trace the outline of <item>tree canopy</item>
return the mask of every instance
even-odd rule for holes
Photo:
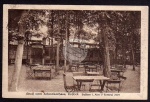
[[[95,43],[99,43],[103,50],[104,44],[103,45],[104,40],[103,37],[106,37],[108,44],[109,50],[111,50],[117,55],[115,56],[120,56],[125,57],[127,53],[132,53],[132,50],[135,54],[140,51],[140,30],[141,26],[140,22],[141,18],[141,12],[137,11],[107,11],[87,10],[9,10],[9,22],[8,26],[9,34],[9,40],[12,40],[18,33],[18,23],[21,17],[21,15],[23,11],[27,11],[28,12],[27,17],[24,18],[25,25],[25,29],[26,31],[30,31],[31,34],[32,32],[32,36],[39,36],[56,38],[59,37],[65,40],[66,38],[66,33],[69,39],[69,37],[76,39],[84,39],[89,40],[91,39],[95,41]],[[48,29],[43,33],[41,29],[44,27]]]

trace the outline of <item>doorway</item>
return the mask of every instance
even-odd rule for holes
[[[33,62],[31,63],[36,64],[42,64],[43,54],[43,49],[39,48],[33,48],[32,51],[33,58]]]

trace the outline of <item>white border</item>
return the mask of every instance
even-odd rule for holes
[[[3,7],[3,65],[2,76],[3,74],[2,81],[2,97],[7,98],[36,98],[61,99],[123,99],[123,100],[127,99],[134,100],[134,99],[138,100],[142,100],[147,99],[148,89],[148,47],[148,6],[110,6],[86,5],[87,6],[79,5],[20,5],[4,4]],[[28,96],[27,97],[26,92],[8,92],[8,31],[7,27],[8,21],[8,9],[37,9],[41,10],[41,9],[60,10],[110,10],[129,11],[141,11],[141,71],[140,93],[120,93],[120,94],[119,98],[118,96],[102,96],[98,97],[92,96],[82,96],[82,94],[80,92],[78,96],[68,96],[48,95]]]

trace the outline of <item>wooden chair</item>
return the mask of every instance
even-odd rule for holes
[[[100,87],[101,89],[99,82],[100,81],[95,81],[95,80],[88,86],[90,86],[89,89],[90,92],[97,92],[95,91],[101,92],[101,91]]]
[[[98,71],[97,66],[85,66],[85,73],[90,72],[97,72]]]
[[[117,69],[122,71],[120,74],[120,76],[124,76],[124,74],[126,70],[126,67],[125,69],[123,65],[119,65],[118,64]]]
[[[64,87],[66,91],[67,92],[71,92],[78,91],[78,87],[75,85],[67,85],[66,78],[66,74],[64,72],[63,75]]]
[[[87,67],[89,66],[84,66],[85,68],[85,73],[87,73],[89,71],[90,73],[90,69]]]
[[[26,74],[28,79],[33,79],[34,77],[34,72],[31,67],[32,66],[28,66],[26,69]]]
[[[89,91],[94,92],[96,91],[101,92],[100,85],[99,81],[95,80],[93,82],[88,85],[90,86]],[[99,76],[101,74],[96,75],[98,74],[93,74],[89,76]]]
[[[75,64],[68,66],[71,67],[72,71],[76,71],[74,72],[78,71],[79,65]]]
[[[86,74],[83,72],[73,72],[73,76],[82,76]],[[82,83],[81,88],[85,90],[85,84],[83,84]],[[75,80],[73,82],[76,87],[77,85],[77,84]]]
[[[97,71],[103,70],[102,69],[102,65],[98,64],[94,65],[97,67]]]
[[[107,92],[109,90],[114,90],[113,87],[109,86],[113,84],[114,85],[118,84],[118,87],[114,87],[116,90],[117,88],[117,90],[119,94],[121,81],[119,78],[117,73],[116,72],[112,72],[111,75],[110,80],[107,80],[106,91]]]
[[[52,76],[52,67],[48,65],[44,67],[50,69],[49,71],[45,71],[43,77],[45,77],[47,79],[51,80]]]

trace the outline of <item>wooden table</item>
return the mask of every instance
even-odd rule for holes
[[[44,72],[49,74],[49,78],[51,79],[51,70],[52,69],[48,68],[36,67],[38,68],[33,68],[34,77],[36,78],[36,73],[43,73]],[[43,75],[42,76],[43,78]]]
[[[86,72],[87,75],[92,76],[97,76],[101,73],[97,72]]]
[[[82,76],[86,74],[83,72],[72,72],[73,76]]]
[[[85,66],[85,73],[88,72],[97,72],[97,67],[95,66]]]
[[[37,66],[41,66],[38,64],[30,64],[30,68],[36,67]]]
[[[120,76],[121,71],[122,72],[124,71],[116,69],[111,69],[111,72],[117,72]]]
[[[56,64],[52,63],[47,63],[44,65],[53,66]]]
[[[73,79],[77,82],[78,90],[80,90],[82,83],[83,82],[94,82],[92,81],[96,80],[100,82],[101,90],[103,90],[104,86],[106,81],[110,79],[109,78],[102,76],[73,76]]]
[[[116,72],[118,75],[120,80],[121,73],[124,71],[116,69],[111,69],[111,72]]]

